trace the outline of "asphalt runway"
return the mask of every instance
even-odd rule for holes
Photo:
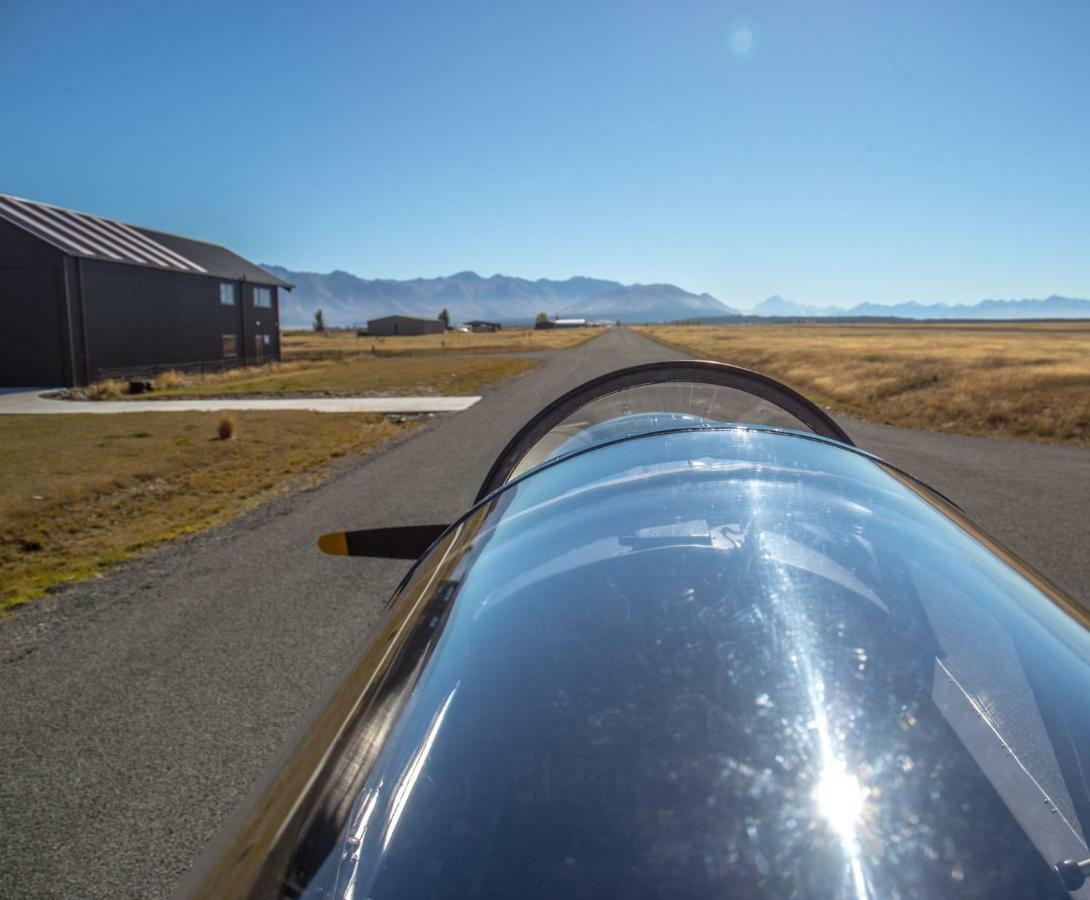
[[[0,823],[0,883],[4,897],[158,897],[169,893],[273,758],[336,682],[407,567],[405,562],[323,557],[313,543],[322,532],[346,528],[450,521],[467,508],[493,459],[519,425],[546,402],[592,376],[638,362],[676,358],[677,352],[624,329],[611,329],[584,346],[548,356],[539,369],[488,392],[481,402],[348,469],[322,487],[280,499],[236,521],[157,551],[102,578],[53,595],[0,622]],[[1085,521],[1090,504],[1090,452],[1086,449],[922,433],[842,419],[855,441],[931,483],[963,506],[978,522],[1084,603],[1090,605],[1090,552]]]

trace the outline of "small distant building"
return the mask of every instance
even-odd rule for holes
[[[546,330],[556,328],[580,328],[589,326],[586,318],[558,318],[553,320],[543,319],[535,322],[534,328],[538,330]]]
[[[0,382],[2,386],[76,386],[110,377],[133,380],[167,369],[215,369],[280,359],[279,292],[294,287],[221,246],[12,196],[0,195]]]
[[[473,333],[487,333],[502,330],[502,324],[495,322],[491,322],[479,320],[473,320],[465,323]]]
[[[369,320],[367,324],[367,330],[370,336],[411,336],[438,333],[445,333],[446,329],[444,322],[438,319],[428,319],[399,315],[392,315]]]

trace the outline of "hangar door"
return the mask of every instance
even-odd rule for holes
[[[61,291],[60,274],[56,269],[41,267],[0,268],[0,315],[4,324],[0,331],[0,386],[58,386],[67,384],[64,362],[64,349],[66,345],[65,325],[61,312]]]

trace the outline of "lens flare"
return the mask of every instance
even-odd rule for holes
[[[733,52],[738,55],[747,55],[752,50],[754,39],[754,35],[751,28],[743,25],[734,29],[731,35],[730,41]]]

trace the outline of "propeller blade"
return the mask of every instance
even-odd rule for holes
[[[435,524],[368,529],[324,534],[318,540],[318,547],[324,553],[331,555],[404,559],[418,559],[450,525]]]

